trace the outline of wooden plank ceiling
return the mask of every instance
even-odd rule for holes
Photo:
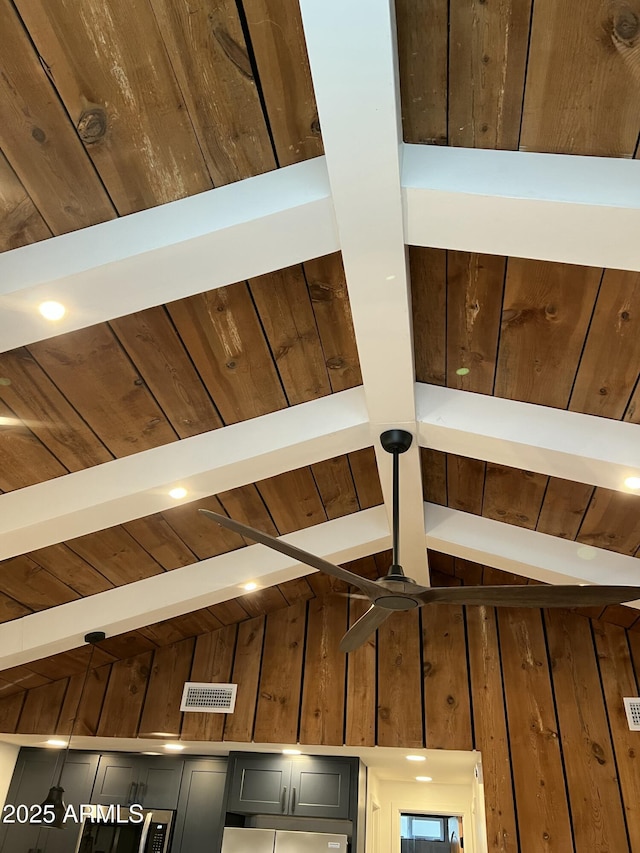
[[[85,0],[0,0],[3,64],[0,82],[0,250],[5,251],[320,155],[323,149],[297,0],[204,0],[196,5],[169,0]],[[361,384],[361,378],[341,258],[332,255],[0,355],[0,491],[7,492]],[[510,0],[504,3],[397,0],[404,133],[406,142],[636,158],[639,138],[637,41],[640,30],[640,0]],[[640,279],[636,273],[414,248],[411,257],[417,380],[640,424]],[[200,525],[197,515],[178,508],[6,561],[0,565],[0,621],[4,621],[196,561],[244,544],[238,537]],[[423,451],[425,499],[583,543],[637,556],[640,548],[640,498],[468,459]],[[365,450],[220,495],[202,503],[281,534],[382,502],[373,453]],[[328,580],[312,576],[105,641],[97,663],[108,663],[326,593]],[[34,687],[82,671],[86,651],[78,650],[1,673],[0,692]],[[437,569],[466,582],[496,582],[496,571],[432,554]],[[637,613],[609,607],[603,617],[629,627]],[[385,559],[368,559],[355,568],[374,576]]]

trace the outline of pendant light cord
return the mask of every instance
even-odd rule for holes
[[[75,728],[88,678],[96,647],[96,643],[92,642],[89,658],[85,672],[78,702],[73,720],[72,719],[71,729],[65,750],[57,782],[57,787],[61,787],[61,782]]]

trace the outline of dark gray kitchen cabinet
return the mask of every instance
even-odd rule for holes
[[[91,799],[92,803],[103,805],[121,805],[140,804],[146,808],[165,809],[175,809],[177,805],[184,762],[171,756],[138,756],[121,753],[101,755],[96,780]]]
[[[195,758],[185,760],[172,843],[171,853],[203,853],[216,850],[220,848],[224,820],[223,803],[227,764],[227,759],[213,759]]]
[[[23,748],[19,755],[8,793],[6,803],[15,806],[40,805],[45,799],[51,786],[56,783],[65,754],[55,750]],[[56,829],[41,825],[5,822],[11,813],[5,808],[0,828],[0,853],[26,853],[30,851],[44,853],[74,853],[79,832],[79,825],[74,821],[71,813],[63,828]],[[61,780],[61,785],[64,789],[63,800],[67,806],[73,806],[76,815],[80,804],[90,802],[90,797],[96,774],[99,758],[98,754],[70,751],[67,758]],[[23,808],[21,818],[25,815]]]
[[[240,814],[285,815],[304,817],[347,819],[351,817],[351,781],[355,766],[353,760],[308,756],[301,756],[290,759],[279,755],[243,753],[231,753],[230,758],[226,811]]]

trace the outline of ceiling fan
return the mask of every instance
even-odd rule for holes
[[[384,577],[374,580],[362,577],[283,541],[227,517],[205,509],[199,510],[220,525],[356,587],[364,593],[371,603],[369,610],[347,631],[340,644],[341,651],[348,652],[358,648],[395,611],[403,611],[434,603],[453,603],[467,605],[534,607],[572,607],[620,603],[640,599],[640,587],[630,586],[533,585],[497,586],[423,587],[405,575],[399,563],[399,456],[410,448],[413,435],[399,428],[383,432],[380,438],[382,447],[393,456],[393,499],[392,564]]]

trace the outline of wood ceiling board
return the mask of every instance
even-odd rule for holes
[[[243,689],[238,692],[234,714],[226,716],[224,730],[224,739],[228,741],[247,742],[252,740],[254,726],[264,640],[266,617],[262,616],[250,620],[238,626],[238,631],[231,682],[243,685]]]
[[[469,663],[469,686],[473,700],[474,747],[482,752],[483,772],[485,790],[492,792],[484,799],[487,805],[486,816],[488,837],[496,839],[496,846],[502,846],[505,853],[516,853],[518,848],[515,810],[514,806],[511,763],[506,717],[500,648],[498,640],[496,610],[492,608],[468,608],[466,617]]]
[[[193,497],[221,492],[296,468],[368,446],[371,440],[362,389],[352,389],[275,413],[227,427],[69,475],[63,478],[0,497],[2,509],[0,520],[3,535],[0,557],[8,557],[119,523],[150,515],[174,506],[176,501],[167,494],[176,484],[185,487]]]
[[[420,448],[423,489],[423,496],[425,500],[446,506],[448,502],[447,495],[447,461],[446,454],[426,448]]]
[[[4,156],[0,151],[0,253],[51,237],[51,232],[20,181]]]
[[[163,517],[178,536],[200,561],[244,546],[244,540],[240,535],[221,527],[198,511],[204,508],[219,514],[224,514],[219,500],[215,497],[212,496],[177,506],[164,512]]]
[[[541,532],[567,539],[575,540],[584,516],[594,491],[592,486],[584,484],[571,482],[551,477],[548,483],[541,511],[535,528]]]
[[[313,599],[309,604],[308,608],[299,740],[303,743],[341,746],[343,742],[345,713],[345,686],[347,656],[339,650],[340,639],[347,629],[348,599],[344,598]]]
[[[358,746],[374,746],[376,741],[377,693],[377,631],[366,642],[347,656],[347,668],[345,730],[344,740],[346,744]],[[349,626],[353,625],[369,609],[369,602],[353,598],[349,602]]]
[[[381,746],[420,748],[424,746],[424,722],[421,710],[420,679],[421,670],[420,653],[419,619],[417,609],[403,613],[393,613],[378,629],[377,684],[377,744]],[[401,717],[391,712],[400,697],[404,711]]]
[[[577,849],[608,848],[622,850],[627,849],[627,836],[615,761],[595,650],[590,625],[586,620],[573,614],[545,611],[545,622],[562,749]],[[576,783],[589,779],[589,785],[579,797],[572,796]]]
[[[193,637],[222,628],[222,623],[207,608],[194,612],[139,629],[139,633],[151,641],[156,646],[161,647],[183,639]]]
[[[547,583],[582,583],[601,584],[604,578],[610,584],[638,584],[638,571],[636,559],[614,551],[598,548],[584,552],[584,546],[577,543],[434,504],[429,502],[425,507],[427,533],[426,541],[429,548],[500,569],[513,572],[518,575]],[[640,601],[627,606],[640,607]]]
[[[29,345],[31,355],[93,430],[113,455],[121,457],[174,441],[178,438],[162,410],[145,385],[139,383],[139,375],[108,326],[103,324]]]
[[[66,235],[55,241],[46,241],[6,252],[0,256],[1,295],[0,348],[6,350],[51,337],[51,325],[34,310],[43,300],[55,298],[67,307],[67,314],[55,324],[57,334],[78,329],[296,264],[308,259],[338,251],[339,246],[324,157],[302,163]]]
[[[345,274],[341,256],[337,253],[316,258],[305,262],[303,268],[307,282],[313,310],[325,358],[331,388],[334,392],[343,390],[362,384],[362,377]]]
[[[589,545],[631,555],[636,553],[640,545],[640,495],[609,491],[604,489],[595,489],[578,534],[577,540]]]
[[[322,142],[313,86],[298,3],[294,0],[274,4],[264,0],[243,0],[243,7],[266,108],[268,121],[280,167],[323,154]]]
[[[156,307],[111,321],[109,325],[134,365],[139,377],[136,382],[145,384],[166,415],[180,439],[221,427],[222,421],[195,368],[184,345],[164,308]]]
[[[450,145],[483,148],[518,149],[522,107],[529,42],[529,35],[532,0],[509,0],[498,4],[489,3],[455,4],[450,8],[449,37],[448,121],[449,128],[448,139]]]
[[[622,419],[638,379],[638,364],[640,360],[640,274],[615,270],[605,270],[591,325],[571,396],[569,406],[571,410],[617,419]]]
[[[189,678],[195,643],[192,637],[159,649],[154,652],[143,712],[139,727],[139,734],[146,736],[157,736],[161,733],[179,737],[183,714],[180,710],[183,686]]]
[[[355,333],[366,400],[374,434],[388,427],[415,426],[414,371],[407,261],[402,229],[400,108],[394,23],[389,5],[382,3],[367,10],[367,39],[363,41],[361,13],[335,1],[321,8],[303,0],[301,10],[318,107]],[[406,553],[411,557],[414,575],[419,582],[429,582],[423,538],[422,494],[419,455],[415,447],[403,456],[402,504],[404,508],[401,524]],[[375,445],[385,503],[390,512],[390,459],[376,441]],[[353,140],[362,138],[370,141],[354,157]]]
[[[80,557],[95,568],[116,586],[127,584],[162,573],[162,567],[121,527],[114,527],[69,540],[65,544]]]
[[[520,146],[526,150],[619,157],[633,157],[640,129],[636,107],[640,81],[634,59],[633,38],[637,33],[639,6],[636,1],[604,4],[597,0],[588,0],[576,6],[568,0],[543,0],[534,6]]]
[[[75,600],[81,597],[76,592],[26,556],[20,556],[2,563],[0,570],[0,588],[3,593],[9,595],[25,607],[36,611]]]
[[[253,580],[264,586],[270,586],[308,574],[308,568],[274,551],[255,545],[165,573],[155,564],[160,574],[141,582],[126,585],[30,616],[43,619],[36,623],[24,619],[17,619],[0,626],[0,666],[8,667],[77,647],[85,634],[98,626],[109,635],[119,634],[238,597],[238,584],[246,580]],[[320,555],[337,564],[385,549],[390,542],[385,510],[377,507],[320,524],[291,535],[287,540],[304,550]],[[145,564],[136,558],[128,571],[140,571]]]
[[[190,673],[187,678],[188,681],[210,683],[230,683],[238,628],[234,625],[223,629],[204,634],[197,638]],[[181,740],[197,740],[222,741],[226,715],[201,712],[190,712],[182,715]]]
[[[100,737],[111,737],[117,732],[123,736],[135,737],[137,732],[144,701],[153,655],[151,651],[126,660],[116,661],[112,667],[96,734]]]
[[[3,463],[0,473],[0,489],[5,493],[33,485],[42,479],[53,479],[64,475],[67,470],[59,461],[26,426],[23,426],[13,411],[0,400],[0,415],[4,420],[4,424],[0,423],[0,447]]]
[[[205,386],[212,397],[224,423],[229,424],[266,414],[286,407],[287,401],[249,292],[245,284],[241,283],[198,295],[167,305],[169,314],[187,348]]]
[[[536,529],[538,519],[545,494],[548,478],[543,475],[502,466],[487,462],[484,486],[482,516],[526,528],[531,530]]]
[[[44,568],[51,574],[83,596],[91,595],[112,588],[113,584],[91,565],[63,543],[58,543],[48,547],[30,552],[29,557]]]
[[[196,562],[197,558],[193,551],[184,542],[169,523],[167,519],[160,514],[134,520],[123,525],[123,529],[155,560],[166,570],[170,570]]]
[[[60,389],[52,380],[26,348],[0,354],[0,375],[9,380],[9,384],[0,386],[0,397],[70,472],[83,469],[110,460],[113,456],[87,424]]]
[[[217,494],[218,499],[229,517],[277,537],[279,534],[267,507],[255,484],[252,484]],[[245,544],[254,544],[251,540],[245,539]]]
[[[559,849],[572,849],[572,836],[558,732],[549,673],[546,665],[547,653],[540,612],[523,609],[501,608],[497,611],[504,678],[504,689],[511,744],[511,757],[513,769],[513,783],[520,840],[523,850],[536,850],[546,853]]]
[[[302,268],[295,266],[249,280],[249,288],[270,348],[289,405],[293,405],[323,396],[331,392],[328,373],[307,285]]]
[[[402,171],[403,204],[406,242],[413,246],[427,246],[504,256],[529,258],[600,267],[640,270],[640,251],[634,237],[640,226],[640,209],[637,192],[640,175],[640,162],[617,159],[431,146],[409,144],[404,147]]]
[[[466,512],[481,515],[484,490],[486,463],[480,460],[448,454],[446,460],[447,484],[447,506]]]
[[[427,3],[418,5],[408,0],[398,0],[395,5],[398,45],[399,73],[401,88],[402,121],[405,141],[421,144],[447,144],[448,43],[449,21],[449,8],[447,0],[431,0]],[[429,50],[423,50],[423,35],[429,29]]]
[[[59,735],[74,735],[96,736],[101,711],[105,696],[111,669],[110,664],[92,670],[85,681],[83,674],[70,678],[68,686],[61,709],[55,733]]]
[[[16,11],[12,4],[3,4],[0,14],[0,29],[3,34],[3,76],[0,88],[0,113],[3,129],[3,152],[49,229],[57,235],[112,218],[116,215],[110,200],[47,74]]]
[[[257,83],[254,79],[238,9],[232,0],[217,2],[210,0],[195,8],[166,0],[151,0],[151,5],[209,172],[215,187],[271,170],[276,164],[260,101]]]
[[[328,519],[340,517],[357,511],[361,508],[359,504],[348,458],[344,455],[311,466],[311,471],[317,486]]]
[[[617,626],[593,623],[593,631],[599,668],[616,760],[617,772],[620,782],[629,835],[629,840],[633,850],[640,842],[640,781],[638,777],[634,735],[629,729],[624,707],[619,697],[636,695],[637,687],[629,646],[625,631]]]
[[[68,681],[64,679],[35,688],[27,693],[18,724],[15,731],[24,734],[38,733],[44,731],[55,732],[64,697],[67,687]]]
[[[363,510],[383,503],[383,498],[374,449],[372,448],[362,448],[364,449],[347,454],[357,494],[359,505]]]
[[[69,3],[18,2],[17,7],[40,56],[44,57],[57,92],[119,214],[123,215],[210,189],[212,184],[152,10],[148,2],[137,3],[135,16],[126,0],[116,0],[107,7],[99,2],[86,2],[80,15]]]
[[[253,739],[257,742],[273,742],[275,731],[281,736],[275,740],[293,744],[297,743],[301,697],[301,681],[306,623],[306,602],[301,602],[267,616]]]
[[[601,269],[540,262],[513,258],[508,260],[497,361],[494,393],[500,397],[560,408],[567,408],[577,366],[582,352],[602,276]]]
[[[624,480],[640,470],[640,454],[635,425],[572,412],[565,412],[542,406],[439,387],[419,384],[417,388],[419,433],[418,440],[421,445],[449,453],[539,472],[574,482],[584,482],[615,490],[624,490]]]
[[[458,605],[443,605],[422,611],[422,654],[424,678],[425,739],[427,748],[471,750],[473,746],[472,727],[472,714],[470,700],[468,673],[463,672],[458,663],[466,657],[466,630],[464,608]],[[456,579],[450,578],[450,582],[461,583]]]
[[[447,372],[447,319],[447,253],[441,250],[419,247],[410,247],[409,252],[412,304],[412,318],[415,340],[415,369],[417,381],[437,385],[445,385]]]
[[[505,276],[506,260],[500,257],[451,251],[447,253],[447,334],[447,386],[469,391],[487,394],[494,393],[495,375],[503,294],[502,284]]]
[[[281,473],[283,474],[256,483],[256,487],[260,493],[280,534],[285,534],[321,523],[328,518],[310,468]]]

